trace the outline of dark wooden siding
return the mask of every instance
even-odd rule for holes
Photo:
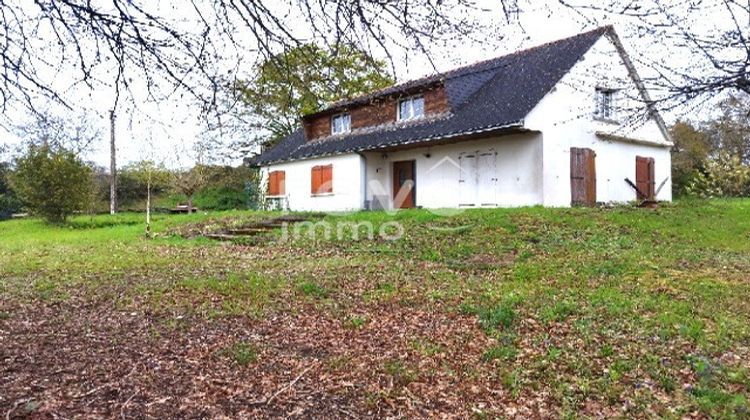
[[[397,107],[400,99],[416,95],[422,95],[425,100],[425,116],[430,116],[447,112],[450,108],[446,91],[444,85],[438,85],[423,91],[374,99],[368,104],[358,106],[350,109],[338,110],[332,114],[328,113],[321,115],[303,119],[304,132],[307,140],[311,140],[331,136],[331,115],[341,112],[349,112],[351,116],[351,126],[352,130],[367,128],[395,122],[397,118]]]

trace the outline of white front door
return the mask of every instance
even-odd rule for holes
[[[460,167],[459,188],[459,206],[475,206],[477,199],[477,153],[466,153],[459,156]]]
[[[496,153],[493,149],[479,153],[478,162],[478,197],[480,206],[497,206],[497,190]]]

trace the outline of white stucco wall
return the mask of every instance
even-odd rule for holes
[[[489,188],[494,199],[482,201],[478,198],[473,203],[474,207],[491,206],[511,207],[542,204],[542,141],[540,133],[530,134],[506,136],[388,153],[370,152],[365,154],[367,161],[367,200],[372,200],[377,196],[383,196],[387,201],[386,208],[393,208],[392,162],[411,160],[415,160],[416,184],[416,205],[426,208],[455,208],[469,203],[464,196],[464,203],[460,203],[460,158],[465,154],[494,152],[495,180]]]
[[[670,144],[654,120],[645,117],[645,109],[635,85],[612,42],[603,36],[584,57],[534,109],[525,120],[526,127],[541,131],[543,135],[543,186],[545,206],[570,206],[571,199],[570,182],[570,147],[590,148],[596,152],[597,202],[624,202],[637,199],[635,191],[624,182],[626,177],[635,182],[635,156],[654,157],[657,188],[667,178],[666,183],[658,195],[659,200],[671,201],[671,167]],[[617,95],[617,117],[619,124],[597,121],[594,117],[596,87],[621,89]],[[596,134],[605,133],[638,141],[632,142],[606,140]]]
[[[285,171],[285,185],[286,195],[284,201],[290,210],[299,211],[329,211],[333,212],[363,209],[364,197],[364,187],[363,183],[364,161],[360,155],[354,154],[343,155],[319,158],[271,165],[262,167],[261,170],[263,185],[267,185],[268,172],[278,170]],[[313,166],[333,164],[333,193],[325,195],[311,195],[311,171]]]
[[[426,208],[455,208],[462,204],[459,199],[460,161],[461,155],[493,152],[496,179],[482,197],[487,199],[487,193],[493,196],[492,202],[483,203],[478,199],[472,203],[476,207],[509,207],[542,204],[542,138],[540,133],[522,134],[393,152],[367,152],[362,155],[352,154],[270,165],[262,168],[263,183],[267,182],[269,171],[285,170],[286,184],[286,195],[283,201],[288,209],[296,211],[347,211],[365,208],[365,197],[369,202],[379,197],[387,210],[393,208],[393,191],[392,174],[393,162],[415,160],[416,184],[416,205]],[[312,166],[333,164],[333,194],[324,196],[313,196],[310,191]]]

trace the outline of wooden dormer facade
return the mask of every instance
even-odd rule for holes
[[[333,106],[323,111],[303,117],[302,122],[305,137],[307,141],[319,140],[332,136],[332,117],[347,112],[351,118],[351,132],[360,132],[367,129],[398,123],[398,108],[401,100],[421,95],[424,99],[424,118],[427,119],[451,111],[444,83],[439,81],[434,83],[380,96],[376,94],[359,99]],[[346,133],[340,135],[345,137]]]

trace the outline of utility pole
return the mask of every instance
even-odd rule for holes
[[[110,158],[110,214],[115,214],[117,211],[117,190],[116,192],[117,183],[116,148],[115,137],[115,110],[113,109],[110,113],[110,149],[111,153]]]

